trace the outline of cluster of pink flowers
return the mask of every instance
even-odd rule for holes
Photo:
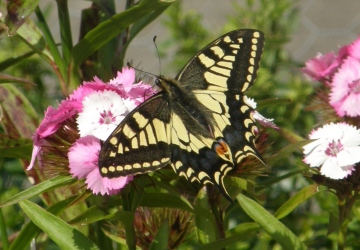
[[[73,176],[79,179],[84,178],[88,188],[92,190],[94,194],[113,194],[119,192],[133,177],[129,176],[110,179],[101,177],[98,167],[98,159],[100,148],[100,140],[105,140],[129,112],[154,93],[152,87],[141,82],[135,83],[135,71],[130,68],[124,68],[122,72],[118,72],[117,77],[106,83],[95,77],[94,81],[86,82],[78,88],[66,99],[61,102],[57,108],[50,107],[46,110],[44,118],[33,137],[34,143],[32,158],[28,169],[31,169],[34,165],[36,157],[39,161],[40,167],[49,167],[44,157],[48,157],[51,153],[57,150],[60,151],[63,145],[70,144],[65,152],[67,161],[68,170]],[[64,132],[57,136],[60,131]],[[55,148],[51,152],[50,148]],[[58,165],[55,160],[54,165]]]
[[[306,67],[302,70],[305,74],[314,80],[319,81],[328,86],[330,90],[329,102],[339,116],[342,117],[346,116],[353,117],[358,117],[360,114],[360,109],[358,108],[360,104],[360,38],[359,38],[351,44],[340,48],[337,54],[331,52],[325,55],[319,54],[314,58],[306,62]]]
[[[337,53],[319,54],[314,58],[308,61],[303,69],[304,73],[313,80],[321,82],[327,96],[327,102],[331,108],[335,111],[336,115],[329,120],[322,122],[339,121],[336,123],[327,123],[322,127],[314,131],[309,135],[310,139],[314,139],[313,142],[303,147],[305,156],[304,161],[312,167],[320,167],[321,174],[332,179],[342,179],[352,174],[356,166],[360,161],[360,132],[359,128],[360,120],[360,37],[351,44],[341,47]],[[320,112],[325,110],[319,110]]]

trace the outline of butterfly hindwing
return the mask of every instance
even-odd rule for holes
[[[197,126],[193,123],[185,123],[186,119],[192,119],[189,115],[177,111],[183,108],[176,103],[174,104],[171,122],[171,141],[170,145],[172,154],[172,161],[171,165],[174,170],[179,176],[183,176],[192,182],[200,182],[201,184],[212,183],[219,187],[219,188],[224,195],[228,196],[223,186],[223,177],[227,172],[233,168],[231,152],[229,151],[220,156],[217,150],[223,145],[211,135],[199,135],[194,128]],[[182,114],[181,119],[177,114]],[[226,145],[224,151],[227,150]],[[198,105],[202,105],[200,102]]]

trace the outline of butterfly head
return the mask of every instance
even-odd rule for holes
[[[155,81],[156,86],[170,94],[172,92],[171,90],[171,86],[179,86],[176,83],[176,81],[174,79],[168,78],[164,76],[161,75],[157,77]]]

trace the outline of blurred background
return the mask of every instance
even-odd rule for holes
[[[349,43],[357,37],[360,32],[360,1],[356,0],[348,0],[344,3],[337,0],[302,0],[300,1],[278,1],[277,5],[282,9],[281,5],[289,4],[286,15],[291,14],[290,19],[294,19],[292,23],[292,30],[284,48],[288,51],[294,60],[300,62],[304,62],[318,53],[324,53],[335,50],[341,45]],[[201,0],[194,1],[186,0],[182,1],[182,11],[194,15],[198,15],[204,28],[213,34],[211,39],[204,42],[209,42],[217,37],[221,34],[223,27],[227,25],[230,17],[234,17],[243,18],[237,14],[237,6],[247,6],[247,2],[254,2],[245,0],[227,1]],[[162,41],[167,41],[170,36],[169,31],[163,23],[169,21],[169,16],[163,14],[154,22],[147,27],[137,36],[128,49],[125,59],[137,61],[144,69],[155,74],[159,72],[158,61],[155,48],[152,41],[153,37],[157,35],[158,45],[161,45]],[[77,0],[69,2],[70,17],[72,21],[73,35],[74,42],[78,41],[80,26],[81,10],[90,6],[91,2],[86,1]],[[47,20],[50,27],[54,32],[55,36],[59,37],[59,26],[57,18],[51,18],[52,15],[57,15],[56,8],[52,0],[39,1],[42,8],[49,8],[49,11]],[[159,50],[167,55],[161,58],[163,67],[172,60],[176,53],[172,50],[165,49],[163,46],[159,46]],[[123,10],[125,5],[124,1],[116,1],[118,12]],[[258,8],[270,1],[263,0],[265,1],[254,1]],[[253,27],[254,23],[249,23],[248,27],[240,24],[237,28],[246,28]],[[180,68],[175,69],[165,69],[171,73],[176,74]],[[260,6],[257,2],[263,2]]]

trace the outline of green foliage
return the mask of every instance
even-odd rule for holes
[[[335,195],[310,183],[300,174],[307,171],[298,154],[298,149],[310,141],[302,140],[314,124],[314,115],[303,111],[313,91],[312,87],[306,84],[299,73],[299,66],[284,48],[296,26],[298,13],[293,0],[270,1],[264,0],[250,0],[234,3],[233,12],[223,30],[210,31],[203,26],[201,16],[193,11],[183,12],[180,1],[142,0],[137,3],[128,0],[124,11],[116,13],[114,1],[89,1],[91,8],[82,11],[80,42],[73,44],[73,31],[66,0],[56,0],[60,30],[60,41],[56,41],[55,36],[48,26],[46,12],[37,5],[39,1],[25,0],[20,2],[11,1],[0,3],[0,29],[2,33],[0,61],[0,174],[0,229],[2,249],[28,249],[31,242],[35,237],[38,249],[47,249],[59,247],[65,249],[134,249],[142,247],[150,249],[164,249],[170,247],[180,249],[282,249],[330,248],[336,246],[337,240],[334,233],[326,233],[339,230]],[[260,112],[267,117],[275,118],[275,122],[281,129],[277,132],[270,132],[272,145],[265,151],[269,166],[268,175],[260,178],[228,178],[233,193],[237,192],[237,199],[232,205],[211,194],[212,186],[201,189],[200,194],[194,203],[194,186],[187,187],[187,182],[177,178],[173,172],[166,170],[139,177],[122,191],[120,196],[108,197],[96,196],[85,190],[83,182],[64,175],[53,176],[37,168],[27,171],[31,154],[32,136],[47,106],[68,95],[84,81],[96,76],[106,81],[124,66],[124,55],[136,35],[166,10],[171,4],[164,24],[170,32],[172,38],[160,46],[162,52],[172,49],[177,56],[168,68],[178,69],[201,48],[214,38],[228,31],[241,28],[252,28],[262,30],[266,35],[266,43],[258,79],[249,95],[259,101]],[[360,210],[356,201],[351,217],[347,222],[349,245],[358,246]],[[178,187],[185,188],[189,196],[184,196],[178,192]],[[35,13],[36,21],[26,17]],[[36,184],[29,188],[29,179]]]

